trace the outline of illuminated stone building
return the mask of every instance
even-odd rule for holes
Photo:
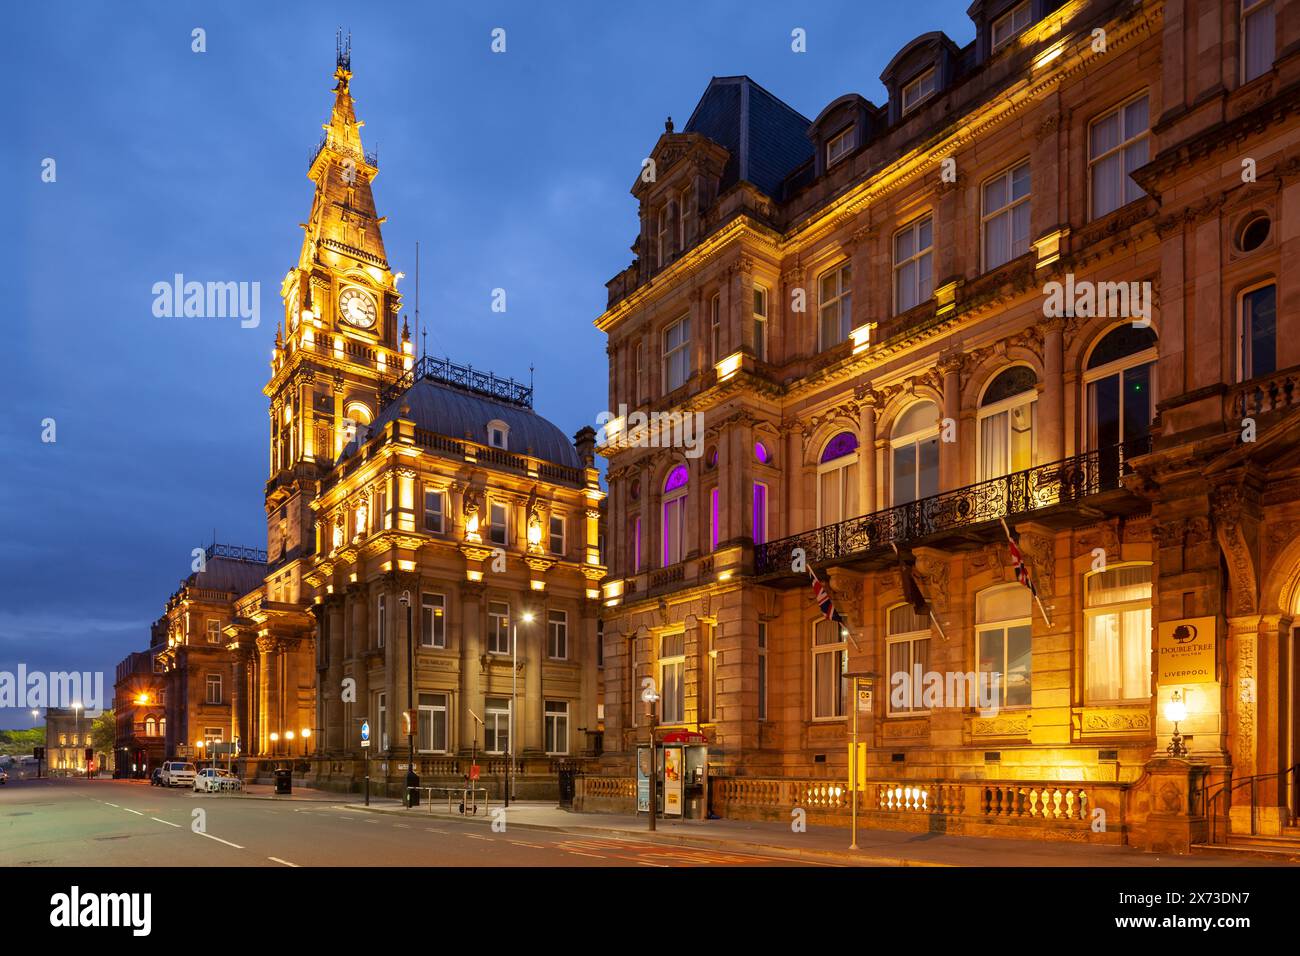
[[[85,749],[92,746],[92,720],[82,708],[60,708],[50,707],[45,710],[45,767],[51,775],[85,774],[87,766]]]
[[[261,672],[251,734],[266,754],[274,731],[280,751],[313,753],[318,783],[354,787],[362,777],[361,725],[369,720],[373,777],[401,782],[407,755],[406,713],[413,710],[417,771],[425,778],[461,780],[474,752],[488,754],[483,776],[500,774],[510,751],[521,758],[526,790],[555,785],[552,762],[592,752],[599,746],[598,583],[605,573],[598,550],[600,491],[594,460],[594,431],[585,428],[573,440],[532,410],[532,387],[433,358],[416,359],[387,256],[371,188],[378,160],[363,149],[350,90],[350,50],[339,49],[334,108],[308,171],[316,190],[299,260],[282,284],[286,316],[277,334],[267,395],[271,400],[271,477],[267,487],[269,562],[265,588],[239,602],[232,646]],[[515,746],[509,745],[512,688],[516,701]],[[512,681],[512,637],[518,627],[517,671]],[[297,730],[299,745],[285,749],[285,733]],[[302,728],[316,735],[307,747],[301,741]],[[274,670],[265,655],[279,655]]]
[[[134,776],[144,777],[166,759],[165,742],[166,727],[165,704],[165,682],[156,655],[147,650],[131,653],[117,665],[114,686],[113,708],[115,721],[115,775],[123,777]]]
[[[659,686],[659,727],[702,731],[709,739],[715,811],[788,819],[792,807],[844,823],[855,675],[874,681],[858,730],[869,746],[861,804],[870,826],[1118,843],[1177,850],[1231,833],[1296,841],[1296,616],[1300,608],[1300,334],[1300,286],[1282,268],[1300,252],[1300,0],[975,0],[975,39],[962,48],[937,31],[908,42],[883,70],[884,104],[848,92],[808,120],[747,77],[713,78],[681,132],[670,121],[634,182],[641,227],[633,265],[613,278],[598,327],[609,336],[610,408],[703,415],[702,455],[615,418],[600,449],[609,458],[610,576],[604,584],[607,779],[586,781],[587,804],[628,806],[632,747],[649,735],[638,691],[646,677]],[[894,692],[895,675],[934,673],[988,681],[993,706]],[[802,558],[831,589],[846,627],[820,618]],[[1018,537],[1042,609],[1015,575],[1003,519]],[[1169,759],[1174,696],[1187,712],[1177,727],[1191,760]],[[904,573],[929,605],[907,603]]]

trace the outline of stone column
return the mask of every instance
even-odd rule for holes
[[[546,658],[546,611],[543,603],[531,607],[534,619],[531,624],[521,624],[518,636],[519,646],[519,661],[523,670],[522,699],[517,700],[518,712],[515,717],[516,733],[519,739],[514,746],[516,758],[521,754],[535,755],[543,753],[542,716],[544,710],[543,691],[543,670]]]
[[[803,465],[802,458],[803,452],[804,424],[796,420],[790,423],[786,432],[786,445],[782,470],[786,490],[785,505],[780,514],[774,516],[775,532],[770,538],[795,534],[809,526],[804,497]]]
[[[481,583],[466,582],[461,585],[461,617],[459,629],[460,653],[460,672],[457,735],[459,751],[468,755],[477,730],[471,710],[483,717],[482,685],[480,657],[483,652],[482,629],[484,587]]]
[[[570,753],[577,755],[590,755],[594,738],[591,733],[580,733],[576,728],[580,726],[591,732],[596,732],[599,723],[598,706],[599,671],[597,665],[597,623],[600,606],[598,601],[584,601],[577,624],[581,659],[581,696],[572,725]]]
[[[271,749],[270,732],[281,732],[279,708],[278,679],[278,669],[276,665],[276,640],[267,635],[257,637],[258,667],[258,709],[261,716],[259,731],[259,749],[261,753],[271,753]]]
[[[958,431],[955,442],[943,441],[943,435],[947,427],[947,419],[956,424],[960,418],[960,380],[961,356],[951,355],[941,359],[939,366],[942,376],[943,387],[942,404],[942,419],[940,424],[939,463],[939,491],[944,492],[960,487],[961,448],[974,448],[973,435],[969,438]]]
[[[1060,318],[1049,318],[1043,322],[1044,340],[1044,379],[1039,401],[1040,406],[1037,423],[1038,433],[1036,437],[1036,463],[1043,464],[1058,461],[1065,457],[1063,402],[1064,394],[1063,349],[1063,332],[1065,321]]]
[[[331,753],[343,750],[348,736],[342,699],[342,690],[344,651],[344,620],[343,597],[331,594],[325,601],[325,622],[328,662],[323,685],[318,689],[318,697],[324,700],[323,720],[324,749]]]
[[[876,461],[875,457],[877,396],[873,392],[869,392],[862,397],[859,413],[860,442],[859,447],[859,510],[861,514],[870,514],[878,510],[877,493]]]

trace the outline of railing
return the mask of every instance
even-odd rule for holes
[[[802,548],[811,566],[887,551],[891,545],[964,529],[1084,499],[1103,492],[1122,488],[1122,477],[1131,473],[1130,460],[1151,450],[1151,437],[1144,437],[939,494],[773,541],[756,548],[755,570],[760,576],[789,569],[792,550]]]
[[[1219,784],[1212,794],[1207,780],[1201,787],[1201,801],[1209,826],[1209,840],[1211,844],[1218,842],[1217,825],[1221,815],[1231,810],[1233,793],[1244,788],[1250,788],[1250,835],[1256,835],[1258,828],[1258,798],[1257,793],[1259,781],[1277,779],[1280,793],[1287,796],[1290,788],[1300,789],[1300,763],[1283,771],[1255,775],[1234,782],[1230,779]],[[1292,802],[1289,806],[1294,807],[1294,802],[1300,794],[1290,793]],[[1222,798],[1223,804],[1221,810],[1219,805]],[[1225,837],[1229,834],[1225,828]]]
[[[1232,429],[1241,427],[1242,419],[1262,415],[1300,405],[1300,365],[1275,373],[1271,376],[1252,380],[1235,386],[1228,394],[1225,408],[1227,426]]]
[[[267,554],[264,550],[248,547],[214,543],[205,548],[205,556],[208,560],[217,557],[260,563],[267,563]]]
[[[380,394],[380,407],[384,407],[402,395],[417,381],[427,378],[501,401],[528,408],[532,408],[533,388],[517,382],[510,378],[499,377],[492,373],[475,370],[470,366],[462,366],[451,362],[449,358],[439,358],[432,356],[424,356],[418,360],[412,368],[383,388]]]
[[[378,168],[378,160],[377,149],[368,150],[363,153],[359,150],[346,144],[336,143],[334,149],[344,155],[363,162],[367,165]],[[327,130],[309,154],[309,168],[313,165],[316,159],[328,143],[329,135]]]

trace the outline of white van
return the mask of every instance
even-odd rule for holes
[[[161,775],[161,780],[164,786],[185,786],[192,787],[195,779],[195,767],[193,763],[178,761],[168,761],[163,764]]]

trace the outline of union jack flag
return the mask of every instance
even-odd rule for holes
[[[1036,589],[1031,579],[1030,573],[1018,545],[1018,534],[1014,534],[1004,522],[1003,526],[1008,538],[1010,553],[1016,577],[1019,582],[1030,590],[1034,597],[1038,598]]]
[[[812,580],[812,588],[814,597],[822,614],[827,620],[843,624],[845,620],[835,608],[830,590],[819,580],[810,566],[809,573]]]

